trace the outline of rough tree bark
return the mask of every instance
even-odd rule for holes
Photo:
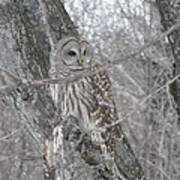
[[[32,81],[48,78],[49,61],[50,55],[50,50],[63,36],[72,35],[78,36],[76,28],[73,24],[65,10],[63,4],[58,0],[10,0],[0,5],[1,15],[0,20],[5,19],[8,30],[11,34],[10,37],[13,45],[11,50],[13,55],[9,57],[14,59],[11,63],[7,62],[6,55],[0,62],[1,67],[8,67],[10,72],[14,73],[13,75],[1,70],[0,86],[6,89],[5,93],[0,92],[0,108],[4,110],[7,105],[10,109],[6,112],[13,111],[14,115],[10,121],[16,121],[21,127],[25,128],[24,135],[32,138],[27,142],[23,139],[22,147],[23,151],[20,157],[21,161],[17,161],[14,165],[20,162],[20,171],[17,175],[12,172],[7,173],[6,178],[11,177],[11,179],[22,179],[28,175],[30,179],[43,179],[38,174],[30,175],[31,171],[35,171],[33,168],[28,171],[29,166],[23,164],[26,164],[25,160],[41,159],[40,164],[42,170],[42,163],[44,163],[44,179],[67,179],[89,180],[96,179],[111,179],[111,175],[106,171],[99,171],[103,168],[103,159],[100,153],[93,148],[89,137],[81,132],[78,126],[76,119],[66,120],[60,117],[49,94],[48,85],[43,84],[34,88],[31,83]],[[53,143],[56,133],[62,133],[63,146],[63,151],[69,152],[65,154],[57,154],[54,150]],[[24,151],[26,150],[26,144],[31,147],[32,152],[35,147],[37,152],[36,157],[30,156],[29,158]],[[5,115],[0,113],[2,121]]]
[[[11,39],[13,46],[11,50],[13,56],[9,57],[14,59],[10,65],[8,59],[1,57],[1,67],[8,67],[10,72],[14,72],[18,78],[14,79],[15,76],[7,73],[5,75],[1,70],[1,87],[5,84],[10,87],[10,83],[6,84],[8,78],[16,88],[5,88],[6,92],[1,92],[2,109],[9,105],[9,111],[6,112],[14,111],[13,118],[11,116],[10,121],[17,121],[20,125],[20,127],[24,126],[27,132],[26,135],[32,137],[28,144],[35,144],[37,152],[37,158],[44,159],[44,179],[55,179],[55,170],[52,164],[52,158],[51,154],[52,149],[50,149],[53,134],[52,132],[57,120],[59,120],[55,115],[55,109],[46,84],[32,89],[28,82],[36,80],[40,80],[48,77],[49,62],[50,50],[49,36],[51,35],[51,39],[54,44],[64,35],[72,34],[73,35],[77,34],[77,31],[65,10],[63,4],[57,0],[52,1],[50,0],[43,1],[39,0],[13,0],[11,1],[7,1],[0,6],[1,12],[1,20],[5,25],[7,29],[10,33],[9,37]],[[23,159],[29,159],[22,153],[24,155],[21,160],[21,173],[16,175],[16,173],[12,174],[8,171],[6,178],[19,179],[23,179]],[[29,179],[42,179],[37,173],[34,177],[29,175]],[[1,119],[5,121],[4,117],[2,112]],[[30,92],[32,94],[31,98],[29,97]],[[20,69],[16,69],[19,65]],[[19,159],[16,163],[20,163]],[[46,26],[48,22],[49,27]],[[5,176],[1,178],[5,179]]]
[[[173,1],[171,0],[165,0],[167,1],[161,0],[156,0],[157,6],[159,10],[161,18],[161,23],[165,31],[171,27],[178,22],[180,23],[180,1],[178,0]],[[174,59],[173,60],[172,65],[173,77],[175,77],[180,74],[180,29],[177,29],[168,35],[168,41],[171,48],[172,54]],[[173,97],[176,104],[176,108],[178,117],[178,123],[180,126],[180,78],[179,78],[175,81],[174,81],[170,87],[170,91]]]

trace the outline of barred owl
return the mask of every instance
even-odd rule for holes
[[[117,170],[127,178],[130,179],[140,178],[142,175],[142,170],[129,144],[120,124],[113,125],[118,119],[116,109],[111,90],[111,82],[106,71],[103,70],[95,74],[89,75],[68,83],[51,85],[51,93],[56,106],[61,109],[62,116],[68,117],[72,116],[78,119],[80,128],[90,136],[93,146],[98,149],[109,163],[106,164],[108,169],[114,169],[114,173],[118,176]],[[51,66],[49,74],[52,79],[57,78],[65,78],[75,76],[79,73],[85,71],[93,71],[98,70],[101,66],[100,64],[96,64],[93,59],[93,52],[92,48],[88,42],[80,38],[72,37],[68,37],[61,40],[58,44],[55,52],[51,61]]]

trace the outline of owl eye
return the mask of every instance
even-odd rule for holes
[[[70,56],[76,56],[76,52],[72,51],[69,51],[68,54]]]

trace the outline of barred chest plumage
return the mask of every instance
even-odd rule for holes
[[[90,112],[92,112],[96,104],[96,100],[94,95],[93,94],[92,79],[89,77],[85,77],[81,79],[74,82],[68,83],[60,87],[59,88],[59,99],[60,105],[59,103],[62,113],[62,114],[64,117],[68,117],[72,116],[78,119],[80,123],[78,124],[82,127],[81,128],[88,130],[88,131],[94,128],[94,122],[91,121],[91,116]]]

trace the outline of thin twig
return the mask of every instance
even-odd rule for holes
[[[171,177],[170,177],[161,169],[156,166],[146,159],[145,159],[142,157],[138,158],[141,160],[142,160],[147,164],[160,171],[167,179],[171,180]]]
[[[144,51],[152,45],[163,39],[171,33],[179,28],[180,28],[180,23],[178,22],[166,31],[160,35],[158,34],[153,37],[152,40],[147,43],[140,48],[138,48],[140,49],[120,59],[114,61],[113,64],[113,65],[118,64],[119,64],[123,61],[131,58],[138,55],[139,54]]]
[[[20,128],[15,130],[9,134],[7,134],[7,135],[0,138],[0,141],[3,141],[11,137],[11,136],[15,137],[13,135],[19,132],[20,132],[21,129]]]
[[[15,85],[19,83],[20,82],[19,78],[18,78],[13,74],[9,72],[5,69],[0,67],[0,71],[4,73],[5,75],[6,73],[6,77]]]
[[[140,49],[135,52],[128,55],[112,62],[110,62],[110,61],[105,64],[103,64],[100,68],[93,71],[87,70],[80,72],[73,76],[68,77],[63,79],[62,78],[52,79],[49,78],[40,80],[35,80],[30,83],[31,86],[38,86],[48,84],[64,84],[68,83],[73,82],[84,77],[86,77],[95,74],[104,70],[107,70],[115,66],[115,65],[119,65],[122,61],[126,60],[126,61],[131,58],[138,55],[139,54],[144,51],[148,48],[153,44],[161,40],[171,33],[179,28],[180,28],[180,23],[177,23],[165,32],[163,34],[159,35],[155,35],[150,42],[141,47]],[[0,68],[1,71],[5,69]],[[8,72],[8,74],[12,75],[12,74]],[[177,76],[174,78],[177,79]],[[170,81],[174,81],[173,79]],[[2,90],[0,87],[0,91]],[[13,78],[17,79],[16,77]],[[22,82],[18,80],[20,79],[17,80],[20,82]],[[5,72],[7,72],[6,69]],[[3,90],[5,90],[4,87]],[[16,89],[16,86],[15,87]]]
[[[171,80],[166,83],[162,86],[153,92],[148,95],[144,98],[138,103],[139,106],[143,106],[146,101],[151,98],[151,97],[159,92],[165,88],[167,88],[165,87],[171,84],[176,80],[179,78],[180,78],[180,74],[178,75]],[[107,128],[115,126],[120,123],[125,119],[126,119],[132,115],[133,113],[137,112],[137,109],[135,108],[129,113],[127,114],[129,115],[127,115],[111,124],[104,127],[105,128]]]
[[[78,79],[80,78],[89,76],[97,73],[101,71],[106,70],[113,67],[113,66],[118,65],[123,61],[127,60],[135,56],[136,56],[147,49],[148,48],[153,44],[161,40],[171,33],[172,32],[179,28],[180,28],[180,23],[177,23],[165,32],[163,34],[159,35],[155,35],[153,39],[152,37],[152,40],[143,46],[138,50],[137,51],[115,61],[104,64],[98,69],[92,72],[93,71],[85,71],[81,72],[76,75],[72,77],[68,77],[68,78],[62,80],[62,78],[58,78],[53,80],[51,79],[47,79],[36,81],[34,81],[33,85],[42,85],[47,83],[54,84],[62,84],[66,83],[73,82]]]

